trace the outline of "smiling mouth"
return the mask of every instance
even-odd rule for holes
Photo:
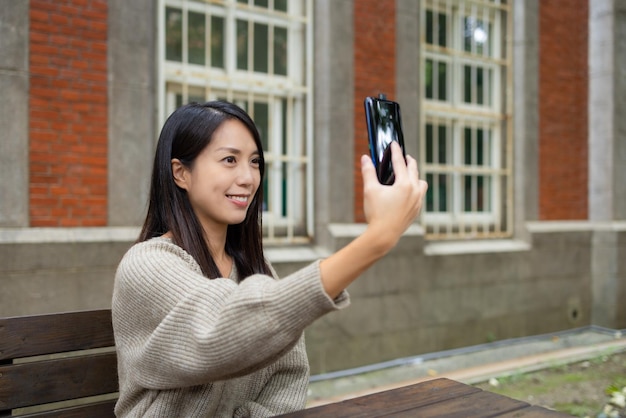
[[[248,196],[232,195],[227,195],[226,194],[227,198],[243,203],[247,203],[249,198]]]

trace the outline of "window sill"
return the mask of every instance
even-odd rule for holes
[[[32,244],[55,243],[102,242],[134,242],[137,238],[140,232],[140,228],[136,227],[31,227],[25,227],[21,228],[0,228],[0,244]]]
[[[449,255],[472,254],[484,253],[511,252],[527,251],[531,249],[531,245],[527,242],[516,240],[473,240],[464,242],[439,242],[426,244],[424,248],[424,254],[431,256]]]

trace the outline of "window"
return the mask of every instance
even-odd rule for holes
[[[511,38],[510,4],[505,0],[428,0],[421,3],[422,34],[421,57],[422,62],[421,141],[421,167],[429,184],[423,220],[428,238],[437,239],[479,238],[510,236],[512,228],[512,140],[510,87],[511,83],[511,55],[509,43]]]
[[[311,23],[312,5],[311,0],[160,0],[159,75],[159,120],[160,126],[171,112],[185,103],[221,99],[237,103],[251,115],[258,127],[263,141],[266,163],[266,174],[263,184],[265,190],[263,219],[264,237],[267,242],[306,242],[314,229],[311,217],[312,197],[311,155],[312,151],[312,101],[310,64],[312,51]]]

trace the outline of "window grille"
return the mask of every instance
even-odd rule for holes
[[[510,1],[501,0],[427,0],[421,2],[421,70],[422,78],[420,167],[429,185],[422,221],[429,239],[457,239],[506,237],[512,234],[512,138],[511,55],[510,46],[512,26]]]
[[[266,173],[263,183],[265,194],[263,205],[263,232],[266,243],[307,242],[312,234],[313,224],[311,217],[312,207],[312,78],[311,69],[312,47],[312,1],[306,0],[159,0],[159,127],[171,112],[185,103],[221,99],[237,103],[252,116],[261,134],[266,162]]]

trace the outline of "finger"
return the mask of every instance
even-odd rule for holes
[[[391,148],[392,154],[392,161],[394,172],[396,177],[403,177],[407,176],[407,172],[406,161],[403,155],[402,149],[397,141],[392,141],[391,145],[392,149]]]
[[[418,172],[417,162],[412,156],[407,154],[406,157],[406,162],[407,168],[411,175],[415,174],[419,177],[419,170]]]

